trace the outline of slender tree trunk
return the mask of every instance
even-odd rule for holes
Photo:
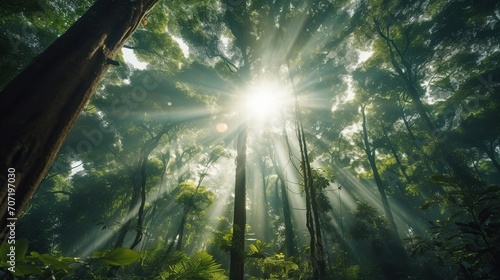
[[[97,0],[95,4],[65,33],[33,61],[26,69],[7,85],[0,94],[1,103],[0,108],[1,149],[0,154],[0,197],[1,201],[0,242],[6,238],[7,219],[19,216],[35,192],[75,121],[110,66],[109,62],[119,53],[124,43],[140,23],[143,17],[154,5],[158,0],[131,1],[127,0]],[[8,167],[15,169],[15,213],[8,213],[7,174]]]
[[[302,174],[304,181],[304,187],[306,199],[306,227],[307,227],[311,237],[310,241],[311,263],[312,261],[314,279],[323,279],[326,275],[326,261],[324,256],[324,252],[321,227],[319,216],[318,205],[316,201],[317,197],[312,171],[310,163],[304,131],[299,109],[298,101],[296,98],[295,103],[296,113],[297,131],[300,151],[301,153],[301,164]]]
[[[429,116],[425,107],[420,97],[421,90],[413,70],[412,64],[407,59],[394,41],[390,38],[388,33],[383,32],[379,22],[375,21],[375,27],[377,32],[385,42],[388,48],[391,62],[395,70],[405,85],[407,93],[412,100],[413,104],[433,142],[433,147],[437,153],[447,165],[454,177],[460,180],[462,185],[474,188],[484,186],[484,182],[474,177],[471,171],[457,156],[454,152],[450,151],[445,144],[447,137],[445,133],[436,128],[434,123]]]
[[[408,184],[409,184],[412,182],[408,174],[407,174],[405,166],[401,163],[401,161],[398,155],[396,150],[392,144],[392,143],[389,137],[386,129],[384,125],[384,124],[381,123],[381,127],[385,137],[390,150],[394,157],[396,161],[397,165],[400,170],[402,174],[405,178]]]
[[[275,159],[275,154],[270,157],[274,169],[278,177],[275,183],[275,205],[279,205],[280,201],[282,206],[283,212],[283,216],[285,227],[285,245],[286,249],[287,257],[298,256],[298,254],[291,213],[290,203],[288,197],[285,178]],[[281,201],[279,198],[281,192]],[[272,151],[268,152],[272,154]],[[284,130],[284,131],[286,135],[285,128]]]
[[[365,105],[361,105],[362,121],[363,139],[364,145],[364,149],[369,161],[373,174],[378,190],[381,196],[381,201],[387,218],[391,226],[391,229],[398,238],[399,238],[397,226],[394,219],[393,214],[388,201],[385,191],[385,187],[379,173],[376,165],[375,156],[375,150],[371,148],[368,138],[368,134],[366,126],[366,122]]]
[[[257,221],[256,230],[258,230],[259,235],[262,236],[262,240],[266,243],[270,242],[270,236],[269,238],[270,231],[268,230],[269,226],[269,219],[268,221],[269,214],[267,194],[267,190],[269,183],[269,178],[266,173],[266,169],[265,162],[262,160],[258,159],[259,166],[261,175],[261,183],[257,185],[261,186],[262,196],[262,203],[257,201],[261,199],[256,199],[255,194],[253,200],[256,202],[254,203],[257,207],[262,208],[261,216],[253,220]],[[260,159],[264,158],[261,155]]]
[[[245,121],[238,129],[236,167],[235,190],[234,208],[233,229],[233,234],[230,253],[231,260],[230,267],[230,280],[243,280],[244,276],[244,244],[246,220],[246,151],[247,129]]]
[[[166,256],[173,252],[174,246],[175,244],[175,250],[178,251],[182,250],[182,246],[184,230],[188,215],[188,206],[186,206],[182,214],[180,224],[177,230],[172,237],[172,239],[166,251]]]
[[[158,134],[152,138],[147,140],[141,149],[139,155],[139,159],[131,178],[133,191],[127,214],[127,218],[133,213],[137,212],[137,220],[135,228],[136,232],[136,235],[132,244],[129,248],[133,249],[142,240],[143,232],[144,214],[144,210],[146,199],[146,182],[147,178],[146,169],[148,158],[152,151],[157,147],[159,142],[165,133],[169,130],[172,125],[169,124],[164,126]],[[117,248],[123,246],[124,240],[127,233],[130,229],[132,219],[131,216],[120,229],[115,246]]]
[[[428,162],[420,144],[421,144],[414,134],[412,129],[403,110],[403,108],[401,108],[401,116],[409,136],[412,144],[413,142],[418,151],[418,155],[420,158],[420,160],[425,167],[427,171],[429,174],[433,174],[434,172],[432,168]],[[414,151],[410,151],[411,154]]]
[[[137,212],[137,220],[135,228],[136,232],[134,240],[129,248],[134,249],[141,241],[143,237],[144,211],[146,200],[146,182],[147,180],[146,167],[150,153],[156,148],[160,140],[170,127],[170,125],[165,125],[159,133],[154,137],[146,141],[140,151],[138,163],[136,169],[132,175],[131,181],[132,179],[133,192],[126,218],[128,219],[119,230],[116,243],[115,244],[115,248],[122,247],[128,232],[132,223],[132,213]],[[120,267],[118,266],[112,266],[108,272],[108,276],[115,277]],[[138,183],[137,181],[138,176],[140,181]]]
[[[495,152],[495,148],[493,144],[490,144],[488,148],[484,143],[481,143],[478,145],[481,150],[483,150],[490,159],[492,163],[498,172],[500,172],[500,165],[497,159],[496,158]]]
[[[393,258],[398,262],[398,269],[401,275],[407,275],[410,269],[408,256],[401,242],[396,223],[385,192],[385,186],[382,180],[377,167],[375,157],[375,149],[371,149],[368,139],[366,124],[365,104],[361,106],[362,120],[362,124],[364,148],[368,158],[381,199],[385,214],[390,226],[390,237],[386,241],[390,248]]]
[[[297,256],[298,254],[295,242],[295,238],[290,210],[290,207],[288,197],[286,190],[286,185],[284,181],[280,179],[280,185],[282,201],[283,209],[283,215],[285,227],[285,246],[289,257]]]

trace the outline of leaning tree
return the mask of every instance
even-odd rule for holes
[[[0,139],[0,176],[1,222],[0,243],[6,239],[8,219],[17,217],[32,197],[75,121],[110,66],[115,63],[113,59],[120,51],[125,42],[141,22],[146,13],[151,10],[158,0],[131,1],[127,0],[97,0],[84,15],[50,46],[32,61],[29,66],[8,84],[0,94],[0,128],[2,137]],[[8,208],[10,198],[13,208]],[[14,184],[8,185],[8,178]]]

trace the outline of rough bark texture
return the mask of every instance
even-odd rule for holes
[[[1,102],[0,109],[0,126],[1,132],[0,149],[0,193],[1,203],[0,242],[5,240],[7,218],[14,217],[7,212],[7,168],[15,168],[16,181],[15,206],[15,217],[19,216],[37,189],[44,175],[48,170],[59,149],[78,116],[93,93],[110,65],[108,61],[116,56],[127,39],[137,27],[146,13],[151,9],[158,0],[131,1],[127,0],[97,0],[95,4],[65,33],[40,55],[0,93]]]

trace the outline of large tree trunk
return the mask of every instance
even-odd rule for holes
[[[1,103],[0,107],[1,147],[0,155],[2,159],[0,163],[1,231],[0,241],[4,241],[7,218],[17,217],[32,197],[56,155],[67,134],[109,67],[110,60],[116,56],[127,39],[140,23],[143,17],[154,5],[158,0],[131,1],[127,0],[97,0],[95,4],[65,33],[40,55],[0,93]],[[7,213],[7,168],[14,168],[16,177],[15,213]]]
[[[236,171],[235,188],[234,210],[233,227],[233,235],[231,245],[230,256],[231,260],[230,267],[230,280],[244,280],[244,244],[246,220],[246,148],[247,130],[246,123],[242,123],[239,128],[237,143]]]

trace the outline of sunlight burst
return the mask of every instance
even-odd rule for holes
[[[275,81],[261,81],[250,87],[250,88],[246,93],[244,99],[244,110],[246,115],[250,118],[261,120],[265,120],[277,116],[287,104],[289,102],[290,98],[287,93],[286,86],[283,85]]]

